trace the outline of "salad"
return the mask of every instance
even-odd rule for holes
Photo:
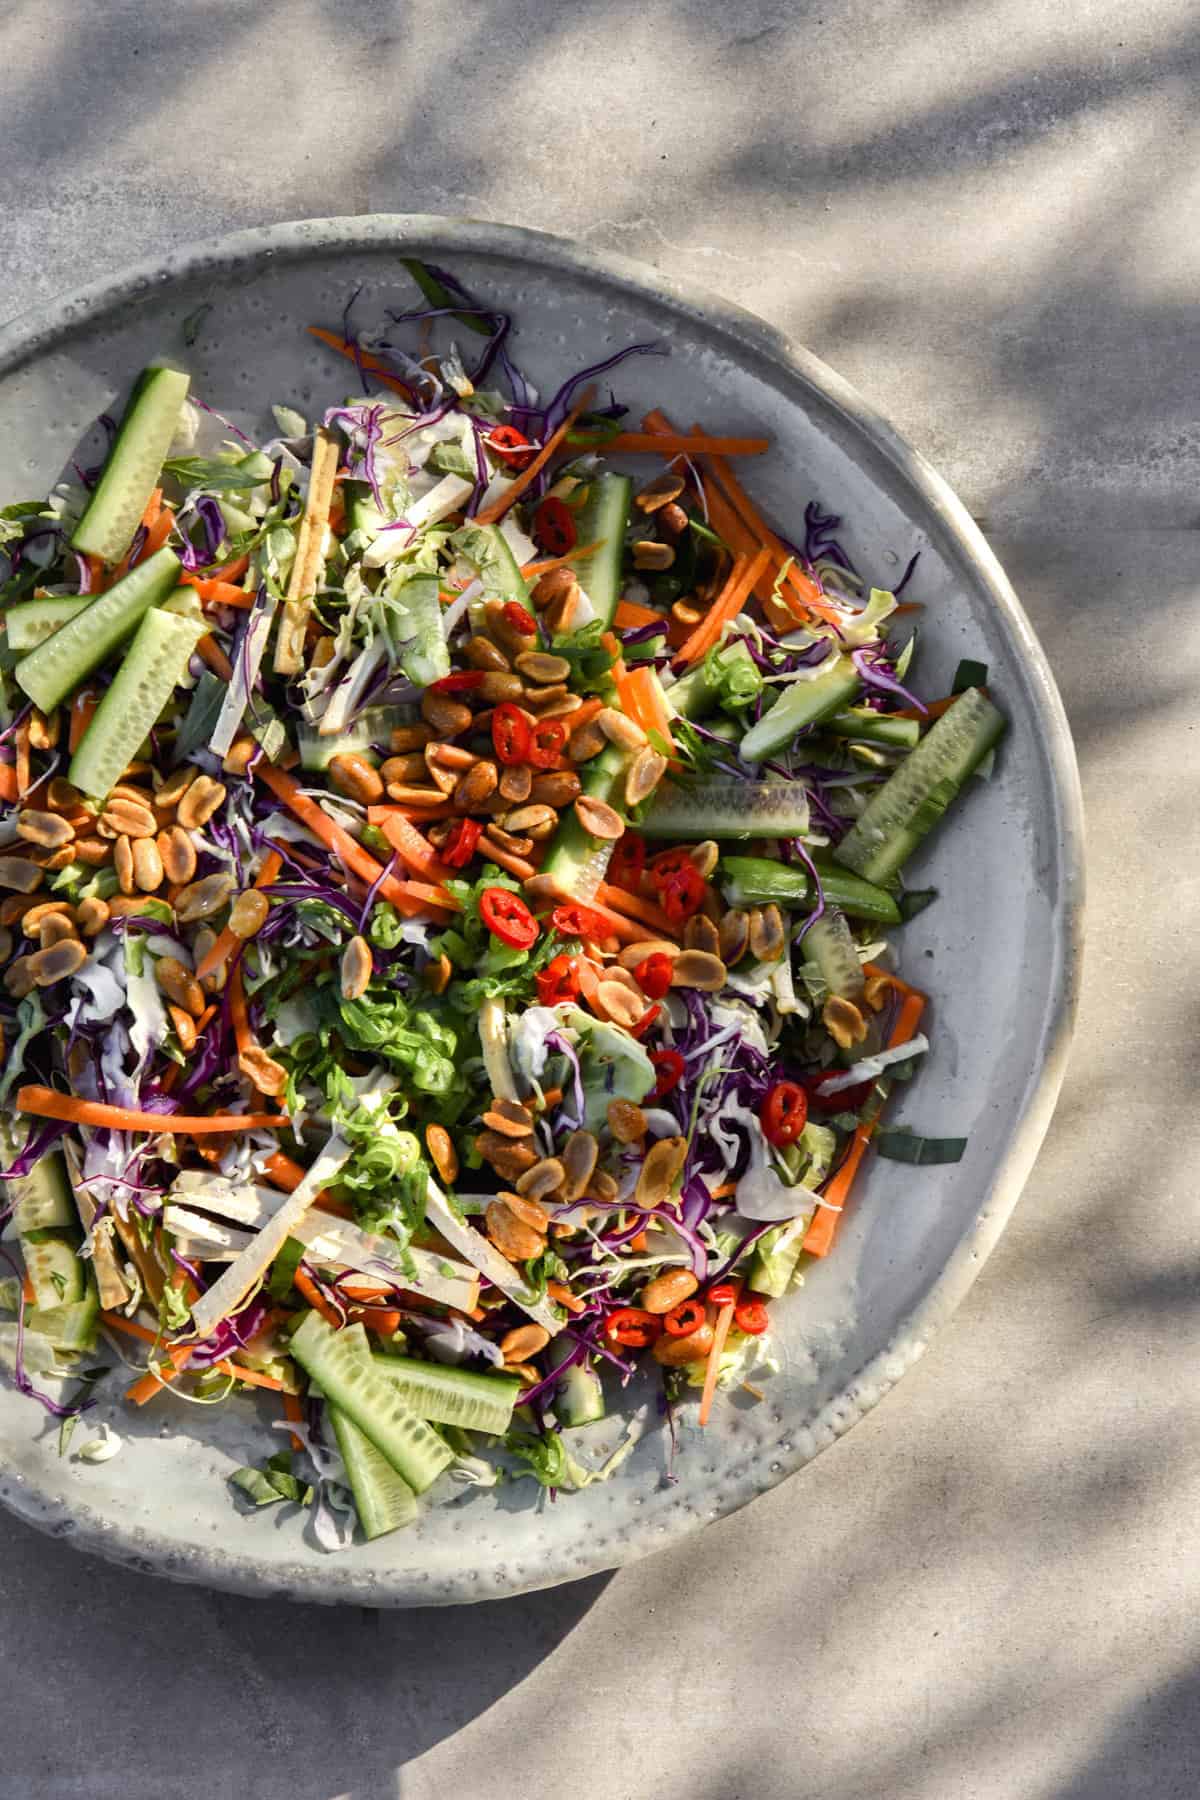
[[[85,1422],[100,1395],[136,1408],[259,1403],[262,1457],[231,1476],[246,1504],[307,1503],[327,1545],[404,1526],[432,1485],[529,1475],[556,1491],[610,1476],[657,1415],[705,1424],[732,1391],[758,1398],[771,1370],[771,1311],[830,1250],[868,1149],[913,1163],[956,1160],[963,1143],[883,1127],[887,1093],[920,1065],[926,997],[905,975],[890,936],[935,895],[903,886],[905,861],[989,758],[1005,727],[979,664],[962,665],[952,694],[924,704],[907,686],[919,606],[862,579],[815,502],[795,543],[765,521],[736,472],[770,445],[626,412],[604,378],[657,345],[631,343],[542,398],[513,361],[511,321],[441,270],[410,264],[421,298],[368,330],[314,331],[353,365],[358,393],[314,420],[285,404],[259,444],[210,409],[175,367],[143,372],[96,465],[0,513],[4,578],[0,648],[0,1107],[6,1118],[1,1350],[18,1386],[62,1420],[60,1451],[95,1461],[119,1451],[121,1432]],[[602,1463],[585,1430],[616,1410],[628,1428]]]

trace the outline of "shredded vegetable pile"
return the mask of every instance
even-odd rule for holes
[[[19,1386],[62,1419],[61,1448],[98,1462],[120,1449],[120,1408],[86,1444],[70,1435],[100,1397],[131,1407],[261,1403],[262,1458],[231,1477],[245,1506],[315,1506],[319,1540],[332,1548],[410,1523],[420,1494],[521,1475],[563,1491],[612,1475],[657,1411],[706,1424],[734,1390],[757,1398],[772,1368],[771,1311],[833,1245],[868,1150],[910,1162],[955,1161],[964,1143],[884,1127],[884,1103],[926,1052],[925,997],[904,975],[888,936],[936,896],[903,885],[904,863],[990,757],[1004,727],[979,664],[962,665],[953,694],[924,705],[908,687],[917,605],[870,587],[838,542],[839,520],[810,503],[794,542],[764,520],[737,473],[770,445],[649,414],[631,421],[606,379],[659,346],[631,343],[542,399],[514,362],[511,322],[442,271],[409,264],[420,297],[367,330],[315,331],[363,391],[313,420],[282,404],[259,444],[207,407],[179,369],[146,369],[98,457],[48,496],[2,509],[0,952],[7,1202],[0,1346]],[[585,1430],[616,1412],[628,1429],[604,1462]]]

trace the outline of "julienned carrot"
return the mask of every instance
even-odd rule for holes
[[[15,801],[18,797],[18,787],[15,767],[10,764],[0,764],[0,797],[9,802]]]
[[[163,1391],[180,1371],[180,1365],[158,1370],[152,1368],[126,1390],[125,1399],[140,1407]],[[211,1370],[225,1376],[232,1376],[250,1386],[283,1393],[283,1383],[273,1376],[223,1358],[210,1366]],[[175,1346],[168,1352],[172,1365],[181,1353],[185,1362],[190,1355],[192,1346],[185,1347]]]
[[[233,680],[233,668],[227,656],[211,633],[207,633],[196,643],[196,650],[211,670],[227,683]]]
[[[821,1258],[828,1254],[835,1239],[838,1222],[882,1111],[881,1107],[874,1117],[861,1121],[855,1129],[849,1149],[840,1166],[821,1192],[820,1203],[804,1237],[802,1247],[805,1252]],[[926,1002],[926,995],[911,987],[907,992],[888,1040],[888,1047],[893,1048],[909,1041],[916,1033]]]
[[[604,905],[652,928],[665,939],[675,942],[676,930],[663,910],[653,902],[618,886],[602,882],[597,888],[595,897]]]
[[[398,1309],[372,1305],[356,1305],[350,1309],[350,1315],[352,1320],[363,1324],[366,1328],[386,1337],[393,1336],[402,1324],[403,1315]]]
[[[160,1372],[150,1370],[126,1389],[125,1398],[135,1405],[142,1406],[162,1391],[186,1365],[190,1358],[194,1345],[182,1346],[159,1346],[165,1350],[168,1366]],[[152,1343],[155,1335],[146,1333]],[[115,1318],[109,1321],[115,1324]]]
[[[590,407],[595,393],[594,387],[589,387],[534,458],[503,493],[476,514],[474,522],[478,525],[496,523],[507,512],[560,447],[577,418]]]
[[[371,375],[383,385],[412,399],[412,389],[376,359],[362,352],[354,345],[333,333],[318,327],[308,327],[309,333],[359,366],[361,370]]]
[[[655,670],[644,666],[638,666],[628,671],[619,689],[622,707],[632,715],[647,733],[654,731],[669,745],[673,747],[671,716],[665,704],[662,688]]]
[[[147,559],[163,547],[175,524],[175,514],[171,508],[164,506],[147,530],[145,541],[138,553],[139,562]]]
[[[147,501],[138,528],[149,533],[163,510],[162,504],[163,494],[161,487],[155,487]],[[114,581],[120,580],[128,571],[131,565],[130,553],[128,553],[118,562],[114,570]]]
[[[892,716],[924,722],[931,722],[939,718],[952,707],[961,696],[955,693],[928,704],[923,712],[916,708],[903,709]],[[985,694],[988,690],[982,689]]]
[[[481,854],[521,881],[532,879],[537,871],[535,865],[523,857],[516,855],[501,846],[485,831],[478,841],[477,850]]]
[[[230,1012],[237,1050],[240,1055],[255,1048],[255,1043],[250,1025],[242,975],[242,965],[240,959],[234,963],[228,978],[227,991],[229,996]]]
[[[591,556],[601,545],[604,540],[597,540],[592,543],[574,549],[562,556],[533,560],[521,566],[521,574],[526,581],[537,578],[568,563],[572,565]]]
[[[710,1198],[714,1200],[726,1198],[736,1193],[738,1184],[735,1180],[720,1184],[717,1188],[710,1190]]]
[[[700,432],[690,435],[649,432],[643,433],[623,433],[596,443],[595,448],[603,453],[650,454],[668,457],[683,456],[696,457],[704,454],[725,457],[762,455],[770,449],[770,440],[765,438],[716,437]]]
[[[292,1192],[305,1177],[306,1170],[283,1151],[276,1151],[269,1156],[263,1166],[263,1172],[271,1184],[286,1192]],[[353,1220],[354,1216],[352,1207],[336,1199],[325,1190],[321,1190],[314,1199],[313,1207],[337,1217]]]
[[[418,829],[405,818],[391,813],[387,818],[380,821],[380,828],[405,867],[413,874],[428,882],[439,883],[452,877],[452,872],[440,862],[434,850]],[[448,894],[437,903],[445,905],[450,904],[451,898]]]
[[[735,618],[770,565],[771,551],[764,546],[749,562],[737,560],[725,585],[704,617],[679,650],[675,661],[685,665],[698,661],[718,642],[724,625]]]
[[[344,1321],[336,1308],[327,1301],[319,1288],[299,1265],[293,1273],[293,1284],[312,1309],[336,1329],[340,1329]]]
[[[255,596],[234,583],[217,578],[203,579],[185,576],[181,578],[183,584],[191,586],[203,605],[217,604],[240,609],[250,609],[254,604]]]
[[[71,705],[68,744],[68,748],[72,753],[77,748],[98,707],[99,697],[94,689],[83,687],[76,694]]]
[[[244,940],[226,926],[195,969],[196,978],[200,980],[225,964],[228,960],[241,946]],[[264,889],[274,884],[282,869],[282,858],[278,852],[270,851],[264,859],[254,884],[256,888]]]
[[[15,733],[15,763],[14,774],[18,800],[24,797],[30,786],[31,777],[30,756],[30,731],[28,717],[17,726]]]
[[[591,722],[604,708],[604,702],[597,697],[584,700],[578,709],[565,717],[563,721],[567,728],[569,738],[583,726]]]
[[[625,944],[644,941],[646,934],[644,925],[639,924],[597,899],[586,901],[586,910],[597,914],[604,923],[609,933]]]
[[[284,1392],[283,1383],[277,1378],[266,1373],[228,1359],[224,1359],[213,1366],[220,1374],[233,1375],[238,1381],[250,1386],[278,1393]]]
[[[698,1418],[700,1427],[706,1426],[710,1416],[718,1378],[721,1358],[733,1319],[741,1283],[735,1286],[734,1297],[720,1307],[715,1325],[713,1342],[709,1352]]]
[[[302,1403],[298,1395],[292,1394],[285,1390],[282,1401],[285,1419],[291,1424],[299,1425],[304,1423],[304,1411]],[[293,1450],[299,1452],[304,1448],[303,1440],[293,1432],[290,1439]]]
[[[379,892],[405,916],[413,916],[430,910],[428,899],[413,893],[409,885],[386,873],[379,863],[354,839],[326,815],[318,804],[302,792],[299,783],[284,771],[260,758],[254,772],[316,837],[337,855],[347,869],[355,874],[369,886],[379,882]],[[441,910],[458,911],[458,904],[448,895],[438,903]]]
[[[119,1333],[153,1345],[161,1342],[161,1332],[152,1330],[136,1321],[121,1314],[102,1310],[99,1315],[101,1322],[109,1328]],[[189,1346],[186,1354],[190,1355],[193,1346]]]
[[[155,1113],[87,1100],[36,1084],[27,1084],[18,1090],[15,1104],[19,1112],[94,1128],[160,1134],[165,1132],[189,1136],[236,1133],[254,1129],[272,1129],[287,1121],[281,1115],[264,1113],[195,1115],[171,1113]]]
[[[637,603],[622,599],[618,601],[614,615],[614,625],[621,630],[634,630],[650,625],[661,624],[665,633],[671,623],[669,616],[657,610]]]
[[[391,802],[368,806],[367,811],[368,824],[382,828],[389,818],[405,819],[411,823],[419,825],[437,822],[456,815],[452,802],[444,801],[425,807],[401,805]]]

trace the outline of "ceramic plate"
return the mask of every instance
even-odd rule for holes
[[[922,550],[909,596],[925,603],[920,675],[924,692],[944,692],[960,656],[987,661],[992,691],[1012,722],[995,770],[910,869],[914,885],[939,887],[943,898],[904,930],[904,969],[932,993],[932,1053],[894,1114],[930,1133],[969,1137],[959,1165],[922,1170],[879,1161],[859,1188],[834,1255],[777,1311],[782,1369],[759,1404],[722,1403],[708,1432],[682,1426],[674,1485],[666,1484],[664,1433],[655,1422],[615,1479],[550,1506],[531,1481],[424,1505],[416,1527],[336,1556],[321,1552],[293,1511],[238,1512],[224,1477],[262,1453],[272,1412],[247,1400],[215,1411],[164,1400],[136,1416],[113,1412],[125,1449],[102,1466],[61,1459],[40,1410],[7,1387],[0,1391],[1,1499],[27,1522],[137,1569],[252,1593],[373,1606],[447,1603],[503,1595],[579,1577],[642,1557],[745,1503],[803,1465],[883,1397],[966,1293],[1014,1206],[1045,1130],[1063,1073],[1075,1001],[1082,896],[1080,799],[1069,733],[1045,659],[1004,576],[966,511],[935,473],[831,371],[752,316],[630,263],[518,228],[423,217],[380,216],[273,226],[184,251],[25,317],[0,332],[0,494],[7,500],[43,493],[90,419],[114,404],[138,369],[156,356],[185,364],[204,399],[253,433],[269,428],[269,403],[289,402],[310,415],[345,395],[353,376],[303,332],[308,323],[336,324],[357,289],[356,318],[413,300],[401,255],[446,263],[473,289],[517,317],[520,364],[548,389],[568,372],[634,340],[658,339],[670,356],[634,359],[615,373],[619,398],[724,432],[770,434],[776,447],[748,477],[756,499],[794,536],[809,498],[846,517],[842,538],[859,567],[885,586]],[[620,1435],[615,1420],[595,1431],[598,1446]],[[183,323],[207,307],[190,348]]]

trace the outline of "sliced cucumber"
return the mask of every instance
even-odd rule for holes
[[[69,780],[85,794],[102,799],[115,784],[162,713],[187,668],[188,661],[207,625],[154,607],[145,615],[114,679],[103,698],[76,751],[69,768]]]
[[[420,1419],[503,1436],[509,1427],[515,1402],[521,1386],[519,1379],[472,1372],[448,1365],[434,1365],[405,1356],[377,1355],[372,1358],[376,1368]]]
[[[695,840],[746,837],[797,837],[809,828],[809,809],[806,791],[800,782],[716,780],[687,790],[664,782],[639,829],[647,837],[677,837]]]
[[[388,744],[392,729],[407,721],[404,710],[398,707],[381,706],[366,709],[341,733],[325,736],[302,722],[298,725],[296,740],[302,768],[309,770],[326,769],[334,756],[347,753],[369,754],[374,744]]]
[[[389,1381],[377,1370],[369,1351],[365,1331],[358,1325],[337,1331],[315,1312],[310,1312],[290,1340],[290,1353],[328,1398],[349,1417],[417,1494],[425,1491],[454,1458],[441,1437],[406,1405]]]
[[[412,1523],[418,1511],[415,1495],[403,1477],[396,1472],[371,1441],[337,1405],[329,1404],[328,1415],[347,1473],[360,1523],[366,1538],[370,1540]]]
[[[22,1235],[19,1240],[26,1272],[33,1289],[36,1306],[46,1308],[83,1302],[88,1292],[86,1267],[76,1251],[81,1236],[77,1230],[71,1237],[59,1231],[40,1231]]]
[[[345,481],[342,486],[348,533],[361,530],[373,538],[381,530],[387,521],[375,503],[369,483]]]
[[[862,686],[857,671],[849,658],[839,655],[829,669],[812,679],[800,680],[785,688],[780,698],[750,730],[742,740],[740,754],[745,761],[759,761],[788,745],[800,730],[819,722],[848,705]]]
[[[754,1291],[778,1298],[784,1296],[791,1285],[801,1257],[803,1241],[810,1222],[809,1214],[776,1227],[757,1242],[748,1277],[748,1285]]]
[[[786,865],[767,858],[730,856],[721,858],[721,879],[729,904],[738,907],[760,906],[774,902],[794,907],[813,900],[811,881],[803,866]],[[814,858],[825,899],[848,915],[894,926],[902,921],[899,906],[890,892],[824,860]]]
[[[836,737],[863,742],[870,742],[910,749],[919,741],[920,727],[918,720],[877,713],[867,708],[846,708],[833,713],[823,721],[823,730]]]
[[[873,797],[833,854],[838,862],[870,880],[881,882],[893,877],[961,791],[963,784],[1003,735],[1007,721],[980,689],[972,688],[963,692]]]
[[[143,371],[136,381],[100,477],[71,540],[73,548],[114,563],[127,553],[147,504],[159,480],[160,471],[177,428],[189,385],[189,376],[170,368],[152,367]]]
[[[182,569],[178,558],[166,547],[138,565],[106,592],[93,600],[18,663],[14,671],[17,682],[40,710],[48,714],[128,636],[148,610],[167,598],[175,587]]]
[[[696,720],[704,718],[716,705],[721,691],[720,684],[709,677],[707,656],[665,691],[668,710],[687,719]],[[737,662],[747,662],[753,671],[753,659],[746,644],[739,640],[724,647],[718,652],[717,661],[727,667]]]
[[[569,1368],[559,1386],[555,1406],[563,1426],[570,1428],[583,1426],[603,1420],[606,1415],[604,1395],[599,1375],[582,1363],[576,1363]]]
[[[27,1312],[25,1320],[26,1329],[39,1333],[47,1338],[55,1350],[65,1355],[74,1355],[93,1350],[96,1344],[99,1300],[90,1290],[81,1300],[48,1306],[36,1306]]]
[[[834,906],[828,905],[824,914],[813,922],[805,936],[803,946],[806,957],[816,964],[831,995],[854,999],[863,992],[864,984],[861,964],[853,938],[843,914]]]
[[[389,620],[389,631],[394,638],[401,668],[415,686],[424,687],[450,673],[450,658],[443,623],[437,576],[414,575],[388,593],[395,609]]]
[[[562,892],[582,902],[593,899],[599,885],[603,881],[612,852],[612,845],[592,838],[585,830],[573,810],[564,817],[549,848],[541,873],[554,880]],[[581,778],[584,795],[616,805],[618,792],[627,764],[627,754],[612,744],[587,765]]]
[[[624,539],[629,517],[633,485],[630,477],[606,471],[590,480],[588,498],[574,519],[577,543],[581,549],[596,543],[599,547],[587,557],[569,564],[590,600],[596,615],[607,626],[611,625],[621,590]]]
[[[468,524],[453,533],[450,539],[451,548],[468,563],[482,583],[486,598],[528,604],[528,589],[512,551],[497,526]]]
[[[13,1224],[18,1234],[24,1235],[42,1230],[77,1230],[80,1224],[64,1161],[56,1151],[41,1157],[27,1176],[10,1179],[3,1184],[9,1199],[14,1202]]]
[[[67,596],[32,600],[11,607],[4,617],[9,648],[15,651],[28,651],[49,637],[90,603],[87,596]]]

